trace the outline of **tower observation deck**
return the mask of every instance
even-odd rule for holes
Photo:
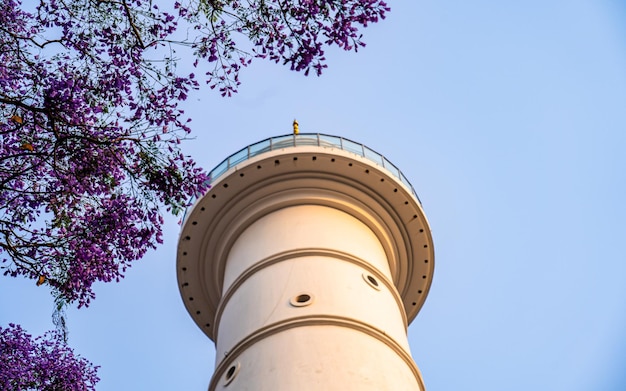
[[[433,243],[428,223],[414,189],[399,169],[380,154],[361,144],[336,136],[303,133],[270,138],[248,146],[228,157],[210,173],[211,189],[191,206],[184,219],[177,254],[177,275],[182,299],[193,320],[216,345],[216,367],[208,390],[327,391],[338,390],[425,390],[421,375],[411,356],[406,329],[424,303],[432,281],[434,266]]]

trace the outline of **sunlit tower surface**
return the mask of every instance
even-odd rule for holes
[[[244,148],[228,157],[211,172],[212,188],[189,209],[184,221],[177,254],[177,273],[180,290],[185,306],[196,323],[216,345],[216,367],[208,390],[324,391],[329,390],[424,390],[423,380],[410,352],[406,329],[424,303],[433,278],[434,254],[430,229],[417,195],[404,175],[383,156],[363,145],[340,137],[320,134],[292,134],[267,139]]]

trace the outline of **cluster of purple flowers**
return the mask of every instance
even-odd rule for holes
[[[84,391],[95,391],[95,384],[100,380],[97,376],[97,369],[85,359],[75,355],[71,349],[67,347],[58,334],[53,332],[48,333],[43,337],[38,337],[34,339],[18,325],[10,324],[8,328],[0,328],[0,390],[29,390],[34,389],[43,390]]]
[[[216,21],[207,26],[196,22],[195,27],[199,34],[193,46],[197,56],[215,65],[212,71],[207,73],[209,85],[213,88],[220,87],[221,95],[231,95],[239,84],[238,74],[241,67],[248,65],[253,57],[260,58],[267,58],[277,63],[281,62],[296,71],[303,71],[307,76],[312,69],[319,76],[325,67],[324,47],[335,45],[345,50],[357,51],[359,47],[365,46],[359,28],[383,19],[389,8],[383,0],[306,0],[292,1],[270,0],[248,0],[244,2],[233,0],[198,0],[184,6],[179,2],[174,3],[180,15],[189,21],[198,22],[200,16]],[[235,39],[241,35],[252,43],[251,53],[241,50]]]
[[[0,55],[0,138],[0,249],[5,275],[42,278],[64,301],[87,305],[94,296],[91,286],[94,282],[118,280],[128,266],[161,241],[161,204],[175,211],[184,207],[189,197],[204,190],[206,178],[204,172],[179,150],[178,145],[190,130],[178,106],[182,94],[198,85],[192,76],[180,77],[153,66],[147,58],[147,46],[163,40],[174,31],[176,25],[172,17],[158,13],[144,1],[122,2],[42,1],[34,13],[24,12],[17,0],[1,0]]]

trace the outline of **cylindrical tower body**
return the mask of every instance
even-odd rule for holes
[[[379,154],[362,145],[338,137],[315,134],[299,134],[271,138],[245,148],[229,157],[211,172],[212,186],[209,192],[196,202],[185,218],[178,249],[177,272],[182,297],[193,319],[216,344],[216,366],[209,390],[301,391],[316,390],[424,390],[422,378],[410,355],[406,328],[424,302],[432,280],[434,262],[432,240],[427,221],[412,187],[397,168]]]

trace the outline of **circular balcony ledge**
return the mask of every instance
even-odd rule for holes
[[[208,336],[212,338],[214,317],[221,295],[225,260],[229,249],[237,235],[258,218],[277,209],[300,204],[316,204],[334,207],[354,216],[369,226],[380,239],[387,254],[395,285],[402,298],[409,323],[414,319],[424,302],[431,284],[434,268],[434,254],[430,229],[421,205],[410,184],[397,169],[392,171],[376,163],[367,151],[372,151],[359,144],[362,154],[339,137],[344,148],[338,148],[335,143],[326,142],[330,136],[301,134],[274,138],[252,145],[228,157],[225,170],[222,163],[212,171],[214,176],[211,189],[190,208],[184,220],[178,250],[177,268],[179,285],[185,305],[195,321]],[[259,143],[270,143],[271,147],[265,148]],[[388,161],[378,154],[383,162]]]

